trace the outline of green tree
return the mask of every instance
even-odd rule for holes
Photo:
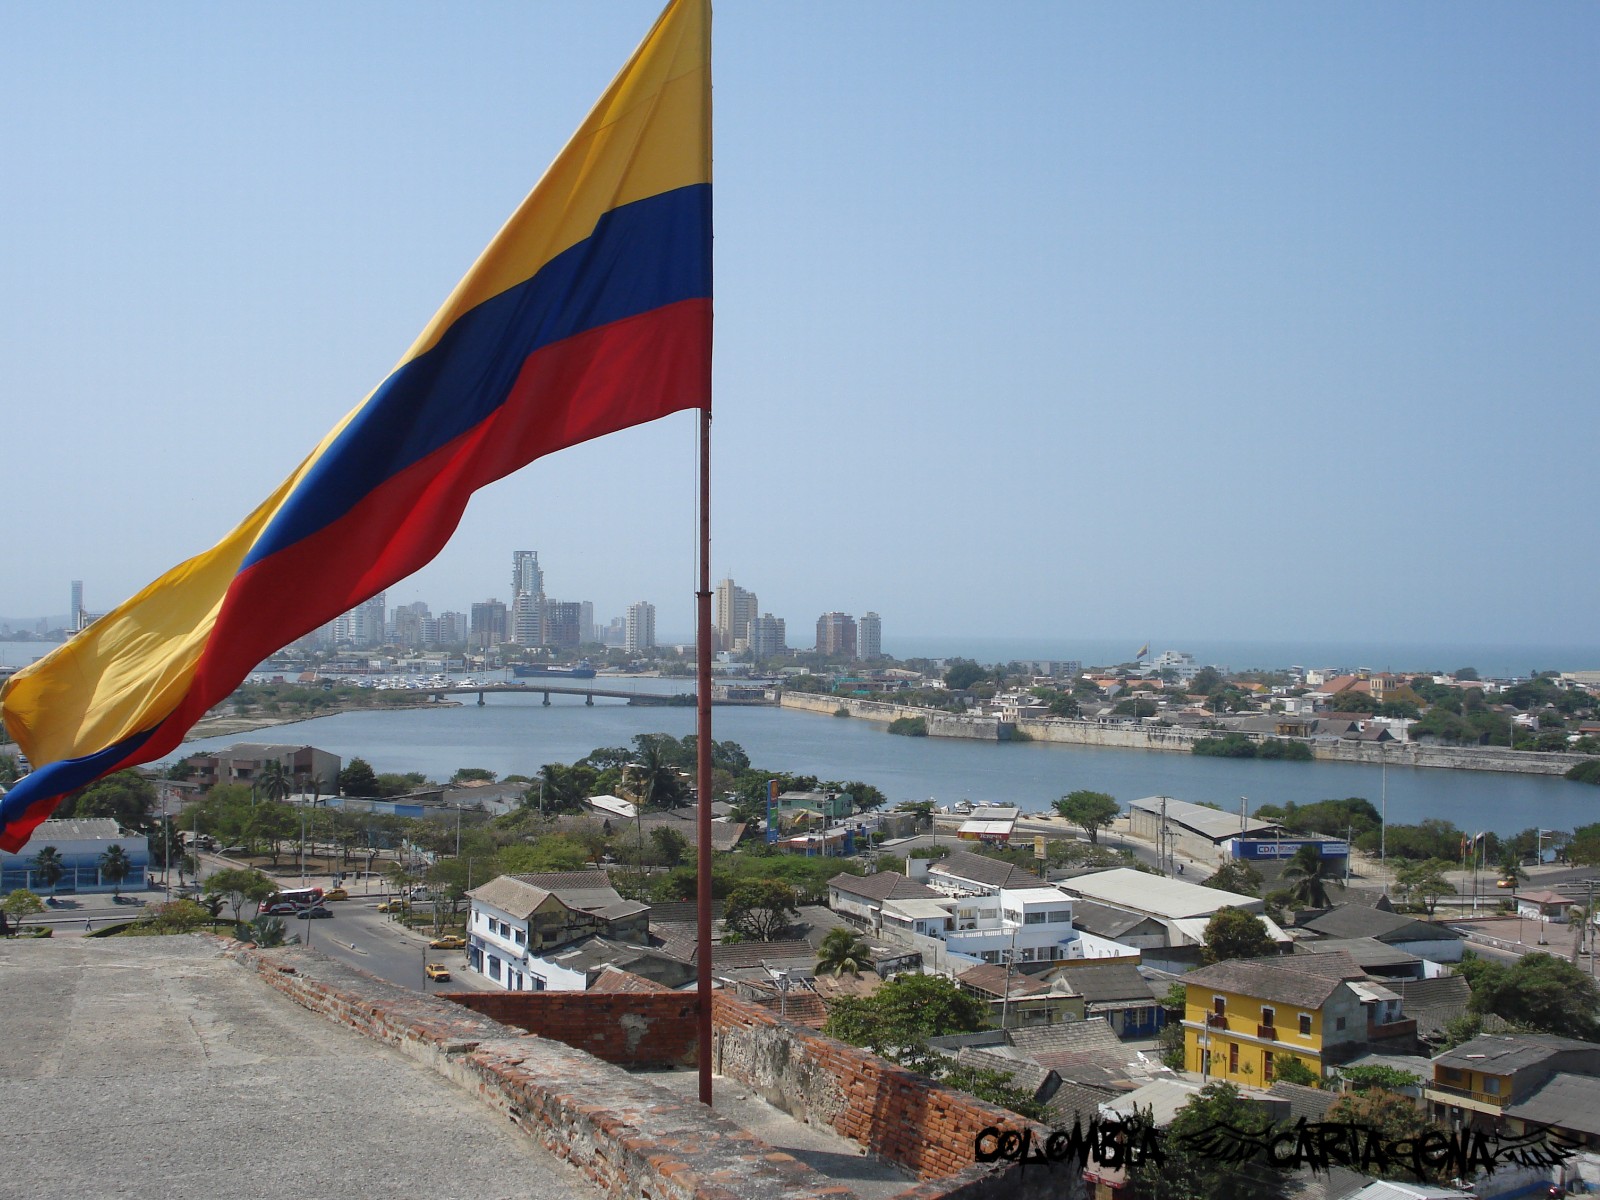
[[[154,786],[136,771],[130,769],[116,772],[98,780],[64,800],[55,815],[62,818],[109,818],[117,821],[121,827],[142,833],[148,829],[157,797]]]
[[[464,767],[458,769],[451,778],[450,783],[457,786],[469,782],[494,782],[496,775],[495,771],[474,767]]]
[[[113,844],[98,859],[101,876],[113,883],[114,896],[120,897],[120,886],[132,869],[132,864],[120,845]]]
[[[1256,1161],[1236,1162],[1209,1149],[1217,1127],[1224,1126],[1252,1134],[1264,1132],[1269,1123],[1257,1108],[1243,1099],[1234,1084],[1214,1081],[1187,1102],[1168,1127],[1163,1143],[1166,1152],[1158,1161],[1153,1155],[1134,1166],[1129,1174],[1137,1196],[1159,1196],[1164,1200],[1284,1200],[1289,1174]]]
[[[1507,850],[1503,856],[1499,868],[1499,877],[1504,880],[1513,888],[1527,882],[1529,876],[1522,868],[1522,864],[1518,855],[1513,850]]]
[[[1376,1130],[1386,1146],[1416,1138],[1431,1131],[1446,1132],[1428,1121],[1411,1098],[1397,1092],[1373,1088],[1342,1094],[1330,1107],[1324,1119],[1329,1123],[1351,1124],[1364,1129]],[[1376,1160],[1351,1165],[1362,1173],[1392,1178],[1398,1166],[1410,1167],[1412,1160],[1408,1157],[1404,1164]],[[1425,1169],[1424,1174],[1432,1182],[1444,1182],[1447,1177]]]
[[[943,680],[950,690],[967,690],[987,677],[988,672],[973,660],[957,658],[951,660]]]
[[[377,777],[371,765],[364,759],[358,757],[353,759],[338,773],[338,785],[342,795],[353,797],[376,797],[379,793]]]
[[[55,846],[44,846],[33,858],[32,869],[39,881],[50,888],[53,898],[57,886],[66,873],[65,862]]]
[[[44,912],[46,906],[39,896],[26,889],[19,888],[13,891],[0,902],[0,936],[10,934],[8,918],[20,923],[24,918]]]
[[[260,795],[268,800],[283,803],[294,790],[288,771],[280,760],[269,760],[263,764],[257,779],[257,784]]]
[[[787,931],[792,917],[798,913],[794,889],[784,882],[773,879],[752,879],[740,883],[731,890],[725,902],[724,922],[726,927],[751,940],[774,941]]]
[[[1208,964],[1234,959],[1256,958],[1274,954],[1277,948],[1260,917],[1240,909],[1229,906],[1218,910],[1207,924],[1203,937],[1203,959]]]
[[[987,1007],[982,1000],[961,991],[952,981],[941,976],[902,974],[885,983],[868,998],[848,998],[835,1002],[822,1032],[890,1058],[920,1067],[929,1058],[928,1038],[974,1031],[987,1027]]]
[[[1223,864],[1209,879],[1204,881],[1203,886],[1242,895],[1260,898],[1264,884],[1263,876],[1250,864],[1241,860],[1233,860]]]
[[[528,794],[530,806],[540,807],[548,814],[584,811],[586,799],[599,793],[599,771],[589,764],[581,762],[573,765],[547,764],[541,768],[538,785],[530,788]]]
[[[842,927],[831,930],[823,937],[815,970],[817,974],[830,973],[836,978],[845,973],[855,976],[872,965],[871,947],[855,931]]]
[[[1092,844],[1098,844],[1099,829],[1111,827],[1120,813],[1120,806],[1114,797],[1106,793],[1088,790],[1076,790],[1059,798],[1052,806],[1061,816],[1084,829]]]
[[[1444,896],[1456,894],[1457,890],[1445,875],[1452,864],[1442,859],[1433,859],[1418,863],[1405,863],[1395,870],[1395,882],[1397,890],[1407,897],[1414,897],[1423,903],[1429,916],[1434,916],[1439,900]]]
[[[650,837],[655,858],[660,864],[669,868],[678,866],[684,859],[690,846],[684,835],[668,827],[656,827],[651,830]]]
[[[228,868],[216,872],[206,879],[204,886],[205,894],[232,905],[235,923],[240,922],[242,906],[247,902],[253,902],[259,905],[279,890],[274,882],[259,872],[244,868]]]
[[[895,812],[914,814],[916,826],[921,831],[931,830],[934,822],[934,801],[905,801],[896,806]],[[1597,850],[1600,850],[1600,825],[1597,826]]]
[[[1286,1054],[1274,1063],[1274,1078],[1285,1083],[1307,1086],[1320,1086],[1321,1080],[1317,1073],[1307,1066],[1303,1060],[1292,1054]]]
[[[1591,977],[1566,960],[1541,952],[1525,954],[1508,967],[1497,964],[1466,971],[1472,991],[1470,1010],[1477,1015],[1493,1014],[1521,1027],[1537,1032],[1600,1042],[1600,988]]]
[[[629,777],[634,790],[635,800],[642,808],[672,810],[680,807],[686,802],[685,787],[673,762],[676,740],[662,734],[636,735],[637,760],[629,766]]]
[[[1291,895],[1291,904],[1298,908],[1324,908],[1330,905],[1328,890],[1330,884],[1337,885],[1338,879],[1331,860],[1321,856],[1318,846],[1309,844],[1299,848],[1291,858],[1280,878]]]

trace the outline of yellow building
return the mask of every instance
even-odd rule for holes
[[[1269,1087],[1287,1060],[1296,1059],[1320,1078],[1328,1068],[1378,1045],[1391,1052],[1413,1050],[1416,1024],[1401,1017],[1399,996],[1367,978],[1347,953],[1331,953],[1223,962],[1191,972],[1182,979],[1187,991],[1184,1019],[1185,1068],[1209,1079],[1222,1079],[1244,1086]]]

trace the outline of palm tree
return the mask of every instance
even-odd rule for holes
[[[637,804],[641,807],[678,808],[683,804],[682,784],[674,768],[669,764],[659,741],[654,738],[641,739],[639,761],[629,765],[629,769],[635,789]]]
[[[131,870],[132,864],[121,847],[113,844],[100,856],[99,861],[102,877],[112,882],[114,886],[114,896],[120,899],[120,886]]]
[[[1527,882],[1528,877],[1522,866],[1519,856],[1512,850],[1507,850],[1504,855],[1500,867],[1500,875],[1513,890],[1521,884]]]
[[[1292,903],[1300,907],[1324,908],[1329,906],[1328,883],[1337,881],[1333,873],[1332,861],[1321,856],[1317,846],[1305,845],[1298,849],[1280,877],[1290,893]]]
[[[281,761],[273,760],[264,764],[258,777],[261,790],[269,800],[282,802],[293,792],[293,784]]]
[[[816,966],[816,973],[831,972],[835,978],[846,972],[855,976],[872,965],[872,954],[870,946],[853,930],[841,927],[829,931],[822,941]]]
[[[54,900],[57,886],[66,873],[65,863],[58,850],[53,846],[44,846],[33,859],[33,868],[39,877],[40,881],[51,888],[51,896]]]

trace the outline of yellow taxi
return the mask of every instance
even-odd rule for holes
[[[335,887],[323,893],[323,901],[343,901],[349,899],[349,893],[344,887]]]
[[[467,944],[466,939],[458,935],[446,935],[429,941],[429,947],[435,949],[463,949]]]
[[[402,912],[405,908],[405,901],[398,899],[381,902],[377,907],[377,911],[381,913]]]
[[[449,981],[451,977],[449,970],[443,963],[428,963],[425,968],[425,973],[428,980],[438,982]]]

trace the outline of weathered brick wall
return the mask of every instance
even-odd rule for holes
[[[697,1003],[695,995],[666,991],[629,993],[503,992],[467,992],[440,994],[445,998],[501,1023],[572,1046],[619,1065],[694,1065],[697,1054]]]
[[[769,1102],[802,1120],[827,1125],[879,1155],[912,1170],[924,1181],[940,1181],[937,1195],[1023,1195],[1021,1175],[1001,1184],[1002,1176],[990,1170],[986,1178],[974,1169],[974,1138],[988,1126],[1017,1129],[1027,1123],[1013,1113],[936,1084],[868,1052],[783,1021],[768,1010],[719,991],[713,1001],[713,1071],[751,1086]],[[1034,1168],[1032,1182],[1060,1200],[1083,1194],[1082,1180],[1059,1169]]]

